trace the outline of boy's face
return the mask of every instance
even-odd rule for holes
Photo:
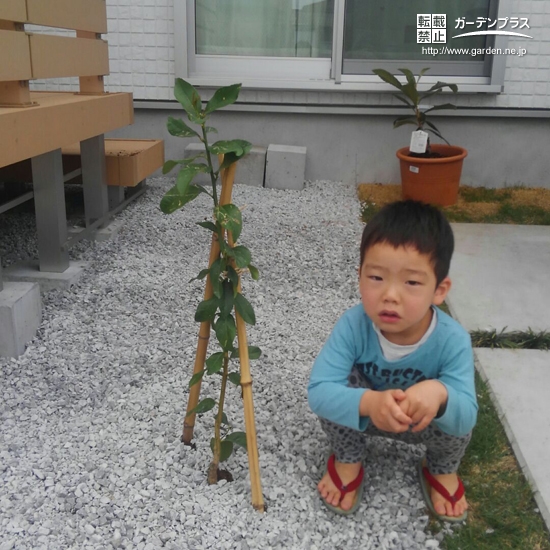
[[[436,277],[428,255],[419,253],[414,247],[395,247],[386,243],[378,243],[367,250],[359,274],[359,288],[365,312],[386,338],[391,342],[401,345],[410,345],[419,341],[429,327],[432,317],[431,304],[440,305],[444,300],[451,286],[451,281],[447,276],[436,288]]]

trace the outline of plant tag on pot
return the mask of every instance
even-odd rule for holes
[[[427,148],[428,137],[428,133],[421,130],[416,131],[412,132],[410,146],[410,152],[417,153],[425,153]]]

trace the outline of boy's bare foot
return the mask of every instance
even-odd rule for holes
[[[453,504],[446,499],[432,487],[430,490],[431,492],[431,497],[434,508],[437,514],[453,517],[457,517],[462,516],[469,506],[464,496],[456,502],[453,509]],[[434,478],[438,481],[448,490],[451,495],[454,495],[458,488],[458,478],[456,473],[444,474],[436,475],[432,474]]]
[[[323,499],[329,504],[333,506],[338,506],[343,510],[349,510],[353,505],[357,491],[351,491],[345,494],[340,502],[341,494],[334,484],[328,472],[327,472],[318,484],[318,490]],[[335,462],[335,468],[344,486],[356,479],[361,469],[361,462],[351,464]]]

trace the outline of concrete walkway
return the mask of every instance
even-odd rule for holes
[[[550,227],[471,224],[453,224],[456,243],[450,276],[454,283],[447,302],[454,317],[469,331],[478,329],[515,330],[550,330]],[[496,350],[475,348],[478,370],[489,386],[492,396],[517,459],[533,488],[536,502],[546,523],[550,529],[550,468],[547,463],[550,452],[550,401],[548,394],[550,387],[550,351],[522,350]]]

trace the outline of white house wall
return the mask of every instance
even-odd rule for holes
[[[388,93],[355,92],[256,90],[244,88],[241,93],[237,109],[215,114],[213,124],[219,126],[221,139],[239,137],[265,147],[272,144],[307,146],[306,178],[354,181],[398,182],[399,176],[395,150],[408,144],[408,132],[403,128],[392,130],[393,115],[398,111],[387,108],[389,104],[401,105]],[[510,0],[510,14],[529,18],[531,40],[510,39],[508,46],[528,49],[527,56],[507,56],[503,93],[497,94],[477,93],[453,95],[452,102],[467,109],[437,118],[437,125],[450,142],[466,147],[469,153],[464,166],[463,183],[496,187],[519,184],[550,187],[550,156],[547,151],[550,140],[550,0]],[[173,102],[173,85],[175,77],[175,38],[174,3],[184,0],[107,0],[111,74],[105,78],[107,91],[133,92],[136,103],[136,123],[112,134],[117,137],[160,138],[165,140],[166,158],[182,158],[185,145],[190,141],[171,137],[166,130],[167,116],[178,116],[178,104]],[[60,79],[55,83],[58,90],[76,89],[75,79]],[[213,90],[201,89],[204,98],[208,98]],[[36,82],[33,87],[40,89],[44,83]]]
[[[174,3],[184,0],[107,0],[108,24],[108,36],[111,74],[106,77],[106,86],[109,91],[133,92],[135,100],[173,100],[172,92],[175,75],[175,31],[179,23],[174,20]],[[512,0],[510,13],[528,18],[532,40],[513,38],[509,39],[508,48],[527,48],[528,53],[523,57],[508,55],[506,61],[504,91],[499,94],[460,94],[453,102],[459,106],[550,109],[550,0]],[[252,103],[346,105],[385,105],[395,100],[386,94],[378,94],[370,92],[311,92],[268,90],[243,90],[240,100]],[[59,79],[57,89],[74,89],[75,79]],[[35,83],[34,87],[39,89],[43,87],[42,83]],[[425,64],[429,67],[429,56]]]

